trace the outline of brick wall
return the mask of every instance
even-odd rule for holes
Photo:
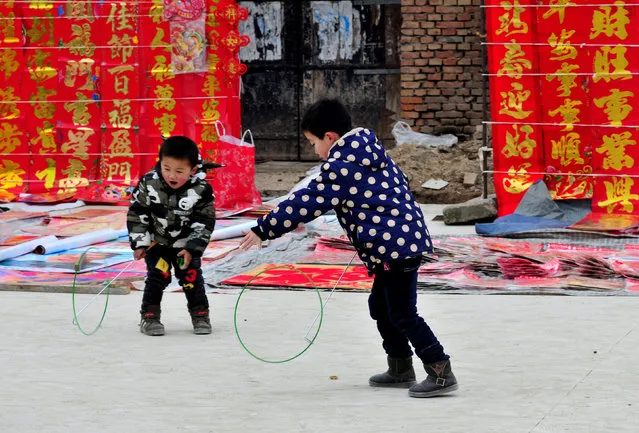
[[[429,133],[436,132],[443,127],[454,127],[459,134],[471,135],[482,121],[482,83],[481,68],[482,62],[479,32],[481,28],[480,12],[480,0],[402,0],[401,61],[401,118],[419,131]]]

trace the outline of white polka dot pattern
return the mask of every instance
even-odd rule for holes
[[[338,220],[355,246],[364,262],[370,270],[386,261],[418,256],[423,252],[432,251],[432,244],[419,206],[415,203],[404,175],[380,144],[372,131],[357,128],[342,137],[330,151],[329,159],[321,165],[321,172],[307,187],[292,194],[268,215],[257,220],[258,231],[263,238],[276,238],[294,229],[301,223],[307,222],[332,209],[337,213]]]

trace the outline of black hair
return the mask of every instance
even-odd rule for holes
[[[327,132],[332,132],[337,133],[340,137],[344,135],[352,129],[352,122],[350,114],[343,104],[339,100],[333,99],[323,99],[318,101],[308,108],[302,119],[301,126],[302,132],[309,132],[322,140]]]
[[[199,150],[196,143],[188,137],[182,136],[173,136],[164,140],[160,148],[159,155],[160,162],[163,157],[168,157],[188,161],[191,167],[197,166],[199,162]]]

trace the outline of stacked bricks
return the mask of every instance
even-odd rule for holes
[[[402,0],[401,61],[401,118],[418,131],[428,133],[445,130],[452,126],[458,134],[472,135],[482,120],[482,81],[481,70],[482,62],[480,33],[481,29],[481,19],[480,0]]]

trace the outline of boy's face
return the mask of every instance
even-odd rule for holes
[[[326,160],[328,156],[331,146],[339,139],[338,133],[328,132],[321,139],[306,130],[304,133],[305,136],[314,148],[315,153],[319,155],[322,160]]]
[[[161,173],[164,179],[172,189],[178,189],[184,185],[189,181],[190,177],[196,173],[198,167],[191,167],[189,161],[185,159],[179,159],[163,156],[161,162]]]

